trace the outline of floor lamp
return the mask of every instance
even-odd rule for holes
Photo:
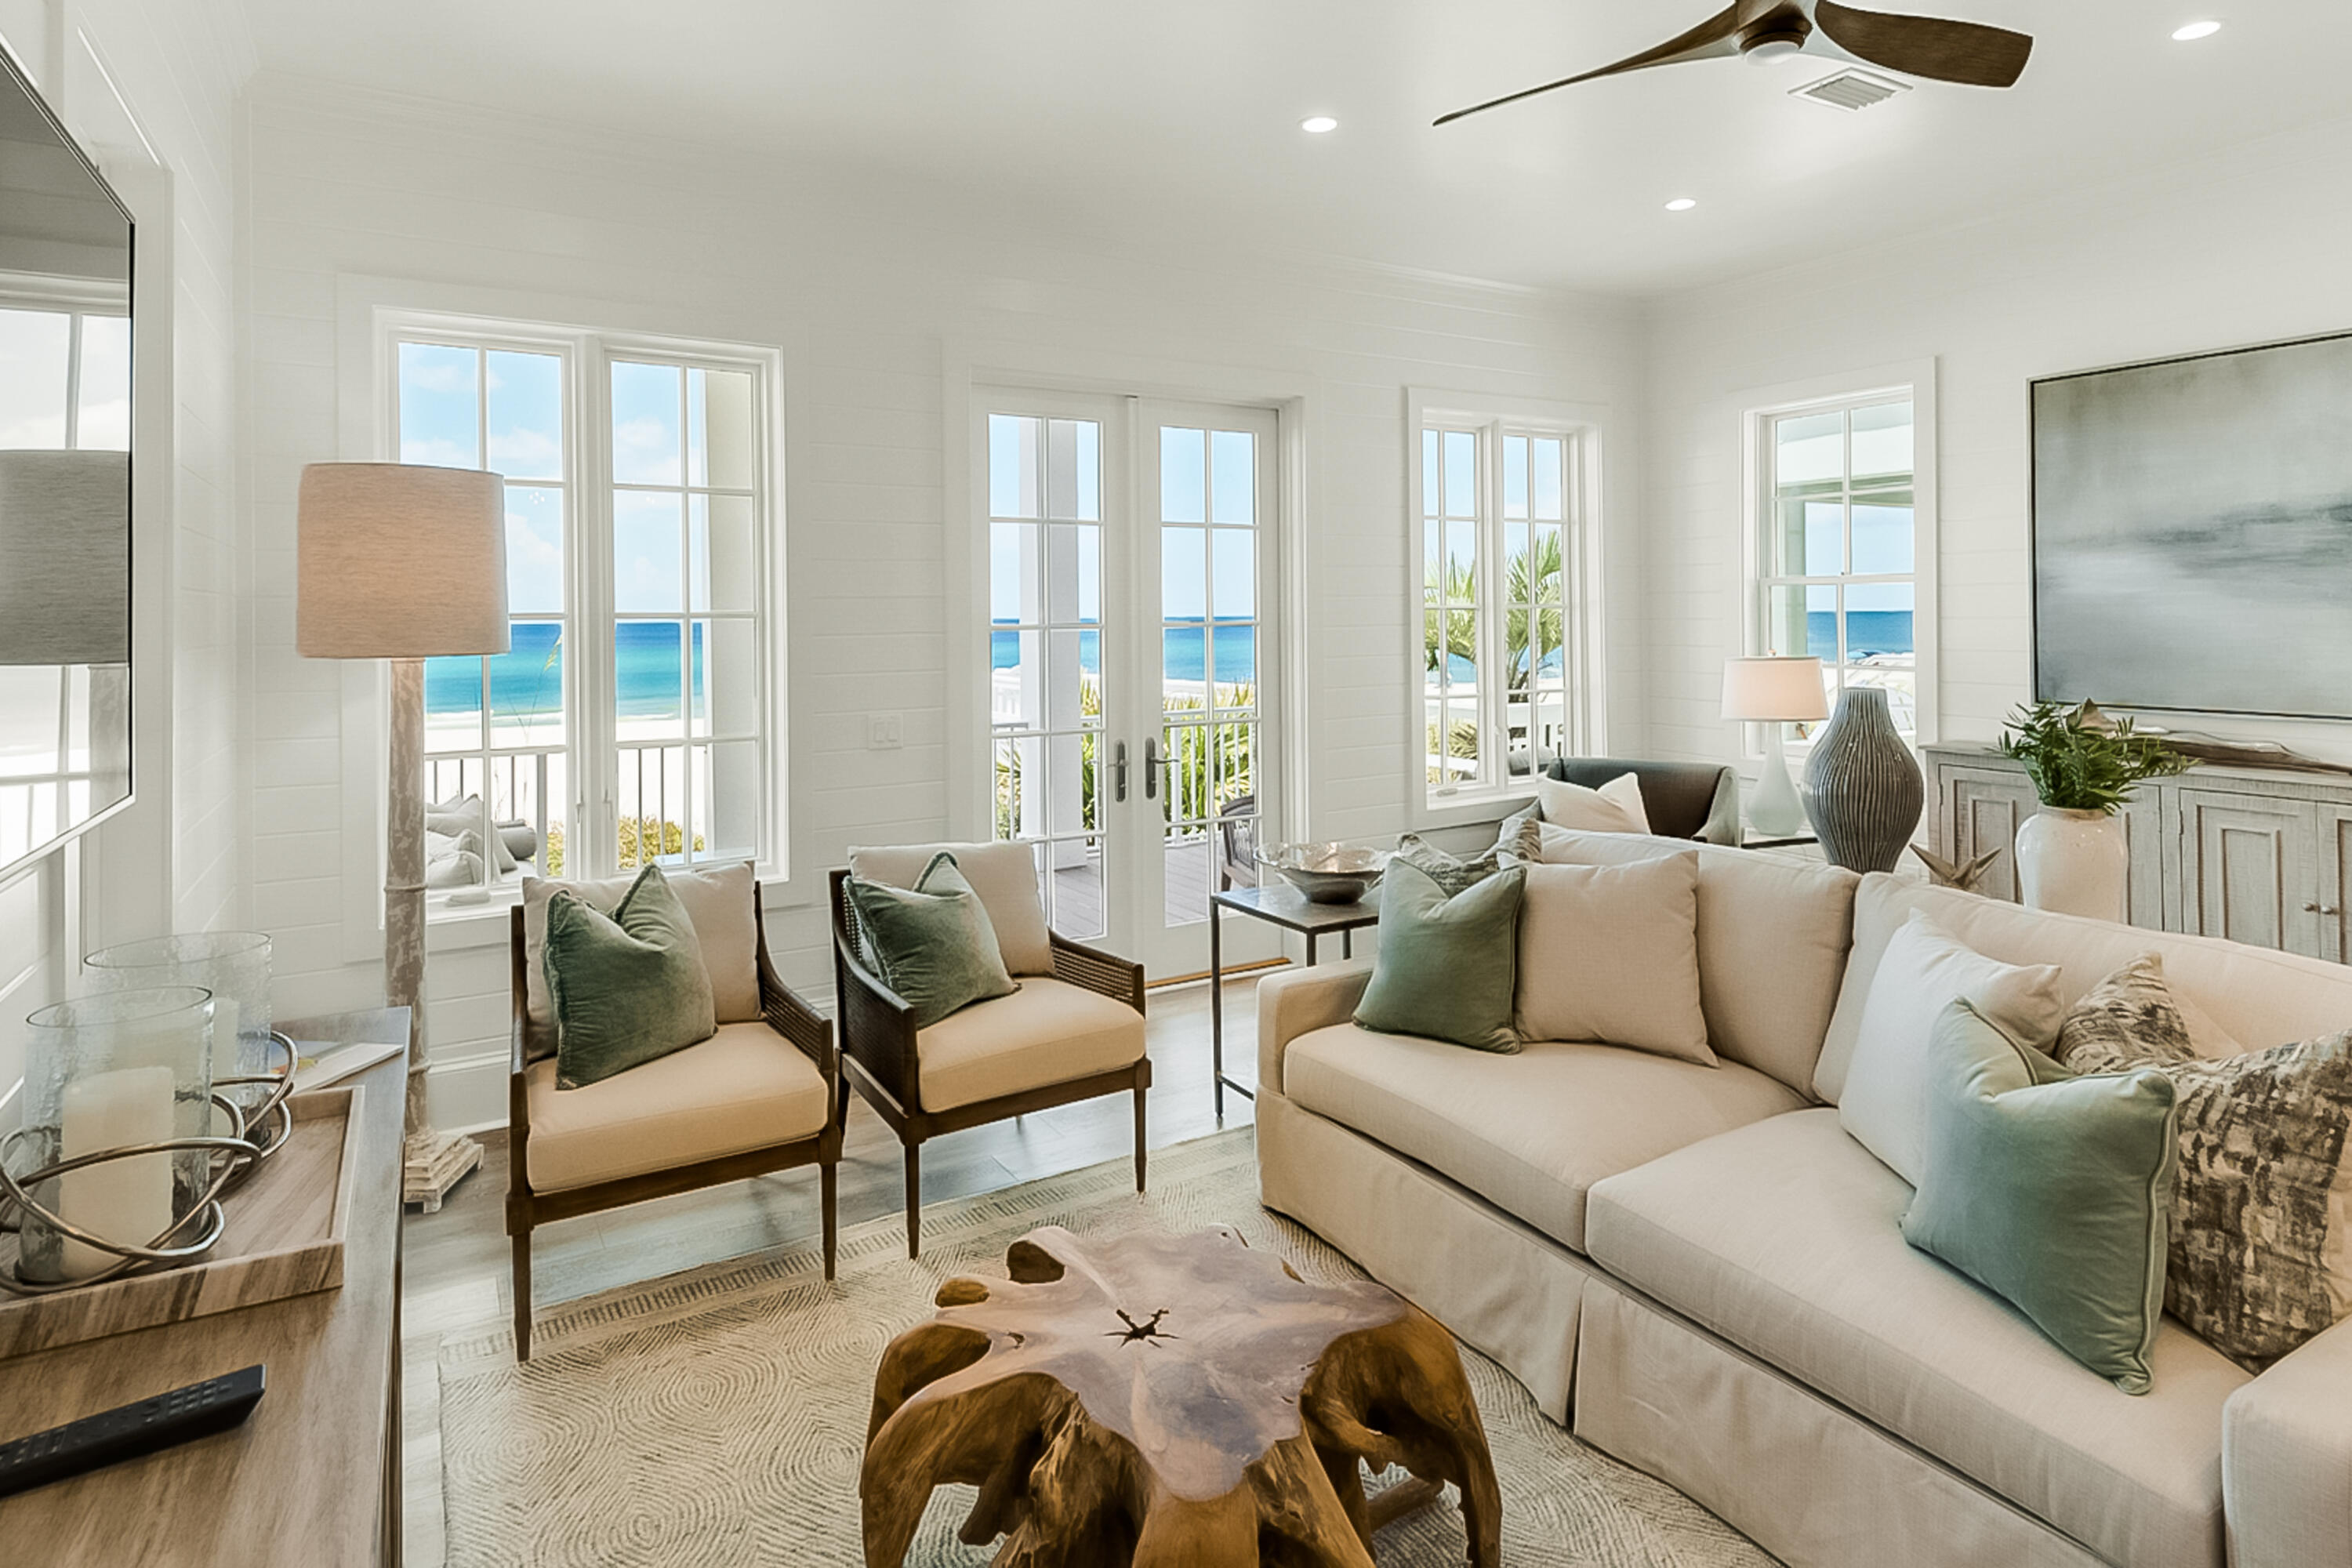
[[[297,647],[305,658],[391,660],[384,964],[387,1005],[410,1008],[403,1201],[437,1207],[443,1194],[479,1162],[481,1151],[471,1140],[433,1131],[426,1102],[423,985],[425,961],[424,658],[501,654],[509,648],[502,476],[488,471],[386,463],[322,463],[305,468],[299,495]]]

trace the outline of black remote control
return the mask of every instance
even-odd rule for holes
[[[234,1427],[247,1417],[264,1394],[264,1365],[255,1365],[0,1445],[0,1498]]]

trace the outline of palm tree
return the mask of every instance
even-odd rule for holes
[[[1531,626],[1542,651],[1549,652],[1562,647],[1565,620],[1562,586],[1563,557],[1559,530],[1547,529],[1540,531],[1531,551],[1518,552],[1507,561],[1505,626],[1505,690],[1513,697],[1525,697],[1534,684],[1539,655],[1530,647]],[[1440,605],[1465,605],[1475,602],[1475,576],[1467,567],[1449,566],[1442,588],[1434,582],[1425,585],[1424,642],[1426,671],[1439,671],[1442,659],[1459,658],[1475,669],[1479,657],[1473,613],[1465,608],[1440,609]],[[1458,721],[1449,727],[1446,754],[1467,758],[1478,755],[1478,736],[1475,723]],[[1433,731],[1429,742],[1433,752],[1436,739]]]

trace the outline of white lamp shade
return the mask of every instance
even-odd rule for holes
[[[504,653],[509,647],[502,475],[480,470],[387,463],[320,463],[304,468],[299,498],[297,651],[310,658],[404,659]]]
[[[1723,679],[1722,717],[1727,720],[1769,722],[1818,721],[1829,717],[1820,659],[1813,657],[1768,657],[1727,659]]]
[[[0,451],[0,665],[110,665],[128,663],[130,656],[130,454],[118,450],[26,449]]]

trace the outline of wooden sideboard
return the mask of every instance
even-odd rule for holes
[[[2352,963],[2352,921],[2346,914],[2352,889],[2352,775],[2200,765],[2179,776],[2146,783],[2134,792],[2122,815],[2131,851],[2130,923],[2147,928],[2210,935],[2340,963]],[[1988,747],[1931,746],[1921,752],[1932,796],[1930,841],[1939,855],[1963,861],[1996,847],[2008,850],[1979,887],[1991,897],[2017,899],[2012,845],[2019,826],[2039,808],[2035,794],[2020,765]]]
[[[404,1063],[397,1057],[362,1074],[361,1183],[347,1237],[344,1283],[338,1289],[0,1361],[0,1442],[258,1363],[266,1365],[267,1393],[247,1422],[233,1430],[0,1500],[0,1560],[13,1568],[137,1563],[142,1568],[256,1568],[276,1564],[395,1565],[400,1562],[399,1371],[400,1181]],[[405,1039],[405,1010],[388,1009],[280,1026],[300,1039]]]

